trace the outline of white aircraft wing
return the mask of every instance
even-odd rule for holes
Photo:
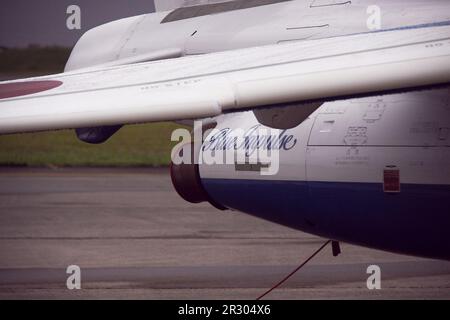
[[[98,69],[89,69],[49,76],[0,83],[0,133],[5,134],[9,133],[138,123],[211,117],[222,113],[277,104],[322,99],[330,100],[353,96],[383,93],[392,90],[415,90],[422,87],[450,83],[450,26],[435,27],[363,34],[293,43],[289,43],[153,62]]]

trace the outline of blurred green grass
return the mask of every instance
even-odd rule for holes
[[[89,145],[78,140],[74,131],[66,131],[0,136],[0,166],[63,167],[80,167],[84,166],[103,167],[125,167],[129,166],[140,167],[154,167],[169,165],[171,150],[176,143],[170,141],[172,131],[181,126],[171,123],[157,123],[152,124],[128,126],[124,127],[106,143],[99,145]]]

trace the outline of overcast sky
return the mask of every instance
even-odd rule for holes
[[[31,44],[73,46],[79,37],[86,31],[93,27],[112,20],[150,12],[154,12],[153,0],[0,0],[0,46],[14,47],[18,46],[22,47]],[[69,5],[78,5],[81,9],[81,30],[68,30],[66,26],[66,21],[68,17],[66,10]]]

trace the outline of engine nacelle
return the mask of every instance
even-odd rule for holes
[[[194,152],[200,150],[195,150],[194,143],[190,144],[186,144],[180,147],[179,150],[175,150],[174,152],[179,154],[180,158],[183,158],[183,153],[188,151],[191,155],[191,162],[178,164],[171,162],[170,167],[170,174],[173,185],[178,194],[186,201],[192,203],[197,203],[208,202],[219,210],[226,210],[227,208],[215,202],[209,195],[203,186],[200,176],[199,169],[199,164],[196,164],[194,160]]]

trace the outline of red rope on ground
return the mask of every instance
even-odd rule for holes
[[[330,243],[333,241],[329,240],[325,243],[317,250],[305,261],[288,275],[279,282],[274,286],[267,291],[256,299],[256,300],[260,300],[266,296],[284,283],[295,274],[305,265],[311,260],[321,251]]]

